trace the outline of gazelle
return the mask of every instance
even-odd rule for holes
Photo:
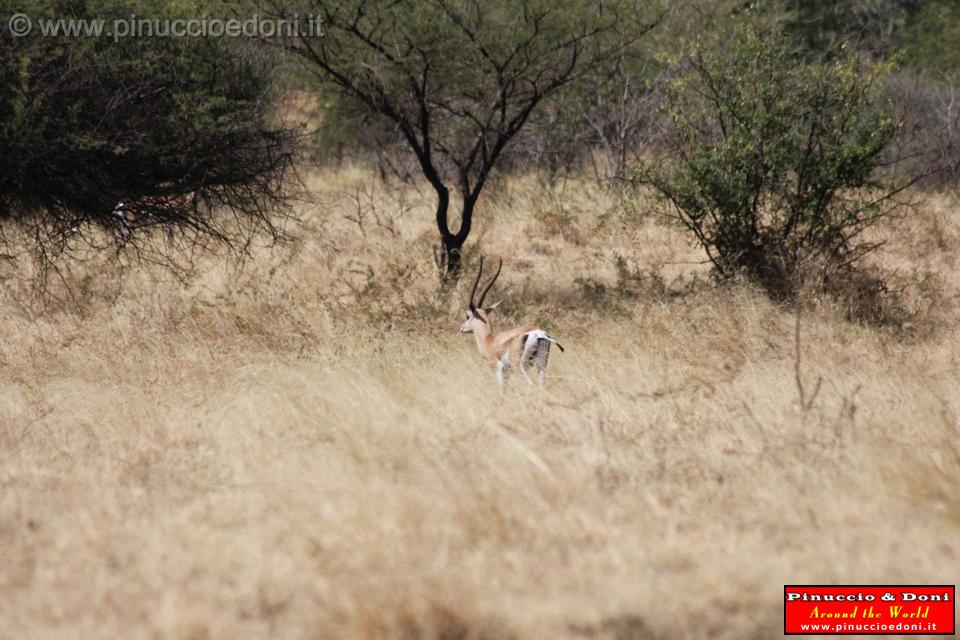
[[[545,331],[533,325],[524,325],[499,333],[494,333],[488,315],[499,303],[483,308],[484,300],[500,274],[503,262],[501,257],[496,273],[484,289],[476,303],[474,297],[482,275],[483,261],[481,256],[478,272],[470,293],[470,300],[465,321],[461,327],[461,333],[473,333],[480,355],[486,360],[496,366],[498,383],[503,391],[505,382],[505,372],[515,367],[519,369],[531,387],[533,383],[526,371],[527,367],[534,365],[538,368],[540,388],[544,388],[546,371],[551,344],[556,344],[562,353],[565,349]]]

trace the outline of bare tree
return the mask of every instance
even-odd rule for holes
[[[412,1],[344,0],[307,5],[291,0],[265,0],[260,7],[285,18],[313,10],[323,18],[323,36],[300,38],[293,49],[324,84],[338,89],[364,108],[388,120],[418,160],[419,168],[437,195],[436,223],[442,245],[437,264],[448,281],[458,277],[462,248],[471,231],[476,203],[509,142],[515,137],[544,98],[587,73],[604,73],[625,46],[651,29],[660,17],[641,3],[600,1],[567,5],[535,0],[444,0]],[[450,211],[453,198],[460,205],[459,226],[451,226]]]

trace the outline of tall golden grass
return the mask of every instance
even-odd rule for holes
[[[503,399],[469,337],[456,333],[464,310],[456,295],[439,295],[431,262],[430,194],[411,187],[388,189],[365,169],[314,174],[293,243],[257,251],[242,268],[216,257],[203,258],[187,279],[147,266],[116,277],[87,265],[71,265],[47,288],[54,300],[40,310],[22,270],[5,269],[0,309],[0,638],[630,638],[769,638],[781,634],[783,583],[954,583],[960,566],[960,333],[955,305],[960,218],[954,196],[926,195],[917,215],[879,230],[891,242],[874,260],[909,286],[898,297],[913,316],[902,326],[869,327],[847,319],[841,304],[826,301],[804,312],[798,346],[794,315],[746,285],[712,285],[698,249],[657,215],[653,200],[625,213],[614,195],[583,179],[548,188],[521,176],[496,183],[482,207],[472,254],[504,256],[500,326],[523,319],[541,323],[568,348],[554,351],[543,398],[517,377]]]

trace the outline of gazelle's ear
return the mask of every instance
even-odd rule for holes
[[[489,312],[494,310],[495,309],[501,304],[502,300],[484,308],[484,311]]]

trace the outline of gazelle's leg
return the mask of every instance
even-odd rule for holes
[[[543,342],[543,352],[538,354],[537,364],[539,381],[541,394],[545,391],[545,380],[546,370],[549,358],[550,346],[549,341],[545,340]]]
[[[526,371],[527,367],[523,362],[520,366],[520,369],[522,373],[528,384],[528,387],[532,387],[533,384],[531,379]]]

